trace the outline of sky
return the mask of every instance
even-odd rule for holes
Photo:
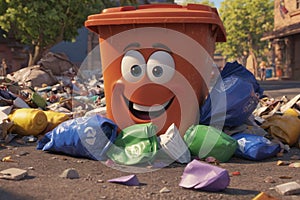
[[[217,8],[219,8],[220,7],[220,3],[224,0],[213,0],[214,3]]]
[[[214,2],[215,7],[218,8],[219,8],[221,3],[223,0],[212,0],[210,1]],[[175,0],[175,2],[179,4],[185,0]],[[200,1],[201,0],[199,0],[199,1]]]

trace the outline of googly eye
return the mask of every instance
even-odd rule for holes
[[[147,74],[150,80],[156,83],[162,84],[167,82],[171,80],[174,75],[175,71],[175,63],[173,57],[168,53],[164,51],[157,51],[152,54],[149,58],[147,64]]]
[[[124,79],[129,82],[136,82],[138,81],[144,76],[145,72],[145,60],[142,54],[139,52],[135,50],[131,50],[127,52],[126,52],[122,59],[121,64],[121,72]]]

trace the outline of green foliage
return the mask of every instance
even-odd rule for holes
[[[262,56],[262,53],[267,46],[266,42],[259,41],[264,33],[272,30],[274,17],[273,13],[274,5],[274,1],[270,0],[224,0],[221,4],[219,11],[224,25],[226,30],[227,38],[227,43],[219,43],[217,46],[217,51],[221,53],[229,59],[235,59],[243,57],[243,51],[252,51],[258,56]]]
[[[40,1],[36,0],[32,1],[16,0],[1,0],[0,6],[6,10],[0,8],[0,27],[4,30],[11,33],[22,43],[31,47],[33,51],[39,49],[41,51],[49,49],[54,45],[62,41],[72,41],[77,35],[77,30],[84,25],[84,21],[86,20],[88,15],[101,12],[101,10],[111,4],[109,0],[65,0],[67,1],[54,0]]]
[[[213,1],[209,0],[200,0],[199,3],[202,4],[208,5],[214,7],[215,5]]]
[[[207,5],[214,7],[215,7],[215,5],[213,1],[209,0],[184,0],[182,4],[185,5],[189,3],[195,3]]]

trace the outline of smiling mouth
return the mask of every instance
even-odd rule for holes
[[[125,96],[124,98],[125,100],[131,113],[136,117],[143,120],[150,120],[154,118],[158,117],[164,113],[168,108],[170,106],[174,99],[174,97],[166,102],[162,104],[158,105],[157,104],[152,106],[145,106],[138,104],[134,103],[131,101],[129,101]]]

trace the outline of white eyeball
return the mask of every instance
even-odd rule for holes
[[[124,79],[129,82],[136,82],[138,81],[144,76],[145,72],[145,60],[142,54],[139,52],[135,50],[129,50],[129,51],[125,53],[124,57],[122,58],[121,65],[121,72]]]
[[[147,74],[150,80],[156,83],[162,84],[167,82],[171,80],[174,75],[175,71],[175,63],[172,56],[167,52],[163,51],[157,51],[152,54],[148,60],[147,65]]]

